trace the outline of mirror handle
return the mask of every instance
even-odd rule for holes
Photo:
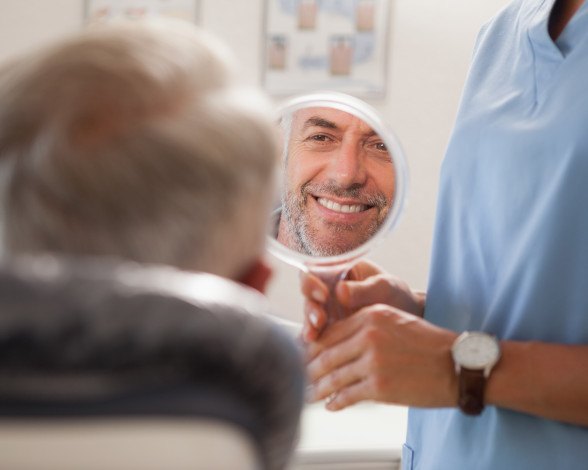
[[[320,278],[328,288],[328,296],[324,306],[327,316],[327,320],[326,327],[337,321],[343,319],[350,315],[349,309],[339,303],[336,296],[336,287],[338,282],[346,278],[349,272],[350,267],[346,265],[341,265],[325,268],[325,267],[310,269],[310,272]]]

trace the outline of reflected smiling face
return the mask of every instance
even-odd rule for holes
[[[285,169],[285,188],[282,200],[282,211],[278,231],[278,241],[296,251],[315,256],[329,256],[341,254],[356,248],[368,240],[382,224],[392,204],[395,186],[395,179],[393,163],[384,142],[365,122],[351,114],[333,108],[305,108],[294,113],[289,131]]]

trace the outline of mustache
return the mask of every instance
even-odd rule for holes
[[[316,183],[308,182],[302,185],[300,189],[300,193],[303,198],[317,193],[326,196],[330,195],[341,198],[349,198],[354,199],[363,204],[381,209],[386,208],[389,204],[388,198],[383,194],[379,192],[373,193],[366,192],[363,186],[359,184],[355,184],[348,187],[342,187],[332,181],[320,183]]]

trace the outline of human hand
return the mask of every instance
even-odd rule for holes
[[[307,370],[310,385],[308,393],[308,401],[317,401],[327,398],[327,409],[338,410],[364,400],[368,400],[414,406],[427,407],[455,406],[457,399],[457,382],[450,350],[456,336],[454,332],[437,327],[416,316],[389,306],[380,304],[361,309],[355,314],[330,326],[317,340],[307,346],[308,361]]]
[[[387,304],[418,316],[423,316],[425,300],[425,294],[412,291],[405,282],[385,272],[375,264],[367,261],[360,261],[350,269],[345,279],[338,283],[335,290],[337,301],[349,312],[354,312],[364,307],[379,303]],[[302,339],[307,342],[315,341],[327,325],[327,315],[325,307],[329,293],[327,286],[315,275],[304,272],[301,276],[301,286],[302,292],[305,297],[304,312],[304,323],[302,333]]]

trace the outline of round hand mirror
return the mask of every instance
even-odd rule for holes
[[[351,263],[364,254],[394,228],[402,211],[406,196],[408,175],[404,155],[399,141],[377,112],[365,102],[345,94],[329,92],[299,96],[289,101],[281,108],[279,124],[283,142],[283,154],[280,169],[280,202],[273,215],[268,249],[277,257],[302,269],[317,273],[332,290],[337,281],[345,276]]]

